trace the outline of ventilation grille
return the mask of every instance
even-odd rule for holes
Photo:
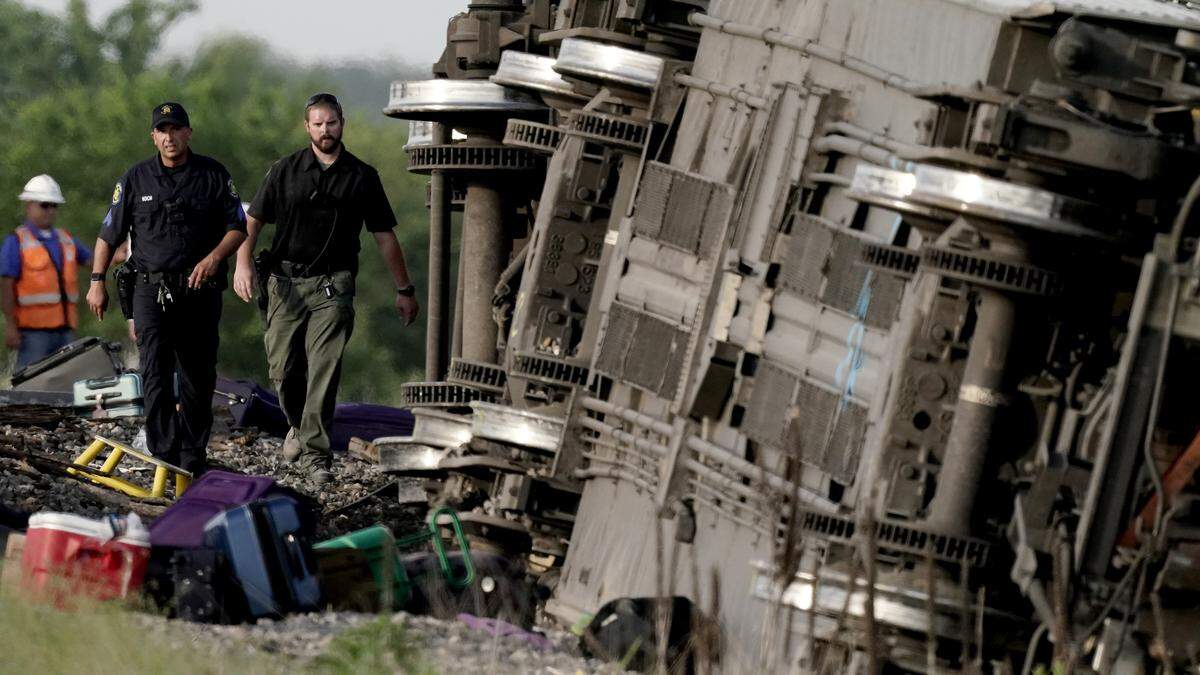
[[[733,193],[727,185],[682,172],[663,164],[649,162],[641,180],[634,214],[633,227],[635,234],[702,257],[710,257],[732,211]]]
[[[897,318],[904,289],[904,280],[889,274],[883,274],[862,266],[863,250],[872,244],[849,233],[832,228],[813,218],[803,216],[796,219],[790,238],[787,255],[781,270],[781,286],[798,295],[857,316],[868,326],[884,329],[890,328]]]
[[[866,432],[867,408],[812,384],[765,360],[759,365],[742,431],[755,442],[791,452],[804,463],[819,469],[847,485],[856,473]]]
[[[675,397],[680,382],[688,344],[688,334],[671,323],[615,302],[610,310],[607,328],[597,359],[596,369],[614,378],[652,392],[665,399],[671,400]]]

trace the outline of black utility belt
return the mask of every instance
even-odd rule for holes
[[[341,272],[348,272],[351,270],[345,269],[334,269],[324,265],[315,267],[308,264],[285,261],[277,261],[274,265],[274,269],[273,273],[283,277],[294,278],[308,278],[326,276],[332,275]]]
[[[134,272],[134,278],[137,284],[156,285],[162,284],[174,288],[185,288],[190,277],[190,272]],[[223,278],[214,277],[206,280],[201,284],[201,289],[221,289]]]

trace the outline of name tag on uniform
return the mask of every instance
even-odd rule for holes
[[[148,202],[153,201],[154,197],[151,195],[144,195],[142,196],[141,197],[141,202]]]

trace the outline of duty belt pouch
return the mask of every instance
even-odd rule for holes
[[[265,324],[268,308],[268,283],[272,272],[275,266],[275,259],[270,249],[264,249],[258,253],[254,259],[254,264],[259,290],[259,294],[257,298],[257,305],[262,318]]]
[[[121,312],[125,319],[129,320],[133,319],[133,299],[137,273],[130,264],[123,264],[114,272],[117,294]]]

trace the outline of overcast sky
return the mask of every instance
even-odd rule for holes
[[[200,0],[200,10],[170,31],[164,43],[167,55],[187,54],[206,39],[236,32],[255,34],[283,54],[308,63],[344,60],[371,60],[383,57],[398,58],[415,65],[429,65],[438,58],[444,45],[447,21],[453,15],[466,9],[466,0],[216,0]],[[101,19],[114,8],[123,4],[123,0],[88,0],[94,19]],[[60,13],[68,0],[22,0],[25,5]]]

